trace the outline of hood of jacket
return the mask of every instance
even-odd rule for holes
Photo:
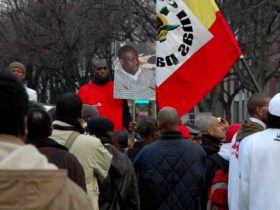
[[[222,158],[228,161],[229,161],[231,148],[231,143],[224,143],[226,144],[222,144],[218,153]]]
[[[0,189],[1,193],[0,200],[0,209],[40,209],[47,209],[50,204],[60,193],[66,183],[67,179],[67,175],[66,171],[62,170],[2,170],[0,172]]]
[[[7,135],[0,135],[0,169],[3,170],[12,170],[23,169],[21,170],[28,169],[58,169],[55,165],[48,163],[48,161],[46,157],[41,154],[40,153],[33,145],[24,145],[20,140],[15,137]]]
[[[237,134],[236,141],[240,142],[241,140],[250,135],[257,132],[262,131],[265,129],[262,125],[249,119],[248,119],[244,121],[242,125]]]

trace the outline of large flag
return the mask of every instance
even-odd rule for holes
[[[181,116],[191,110],[213,87],[219,83],[231,68],[235,61],[240,57],[241,53],[236,40],[234,36],[214,1],[210,0],[157,0],[157,46],[156,88],[157,99],[159,107],[170,106],[176,108]]]

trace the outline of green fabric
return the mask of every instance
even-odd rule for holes
[[[236,140],[239,142],[243,141],[241,140],[248,136],[252,134],[257,132],[262,131],[264,130],[263,126],[257,123],[252,121],[249,119],[248,119],[244,121],[241,127],[238,132]]]

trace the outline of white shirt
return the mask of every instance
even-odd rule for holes
[[[29,101],[33,101],[37,102],[37,95],[36,91],[32,89],[25,86],[25,89],[27,93]]]
[[[236,141],[237,134],[235,134],[232,139],[231,144],[229,166],[229,171],[228,190],[228,199],[229,209],[232,210],[239,210],[238,204],[239,200],[239,178],[240,174],[239,157],[239,151],[240,143]],[[264,123],[260,120],[256,118],[250,117],[249,119],[253,122],[257,123],[263,126],[265,130],[266,126],[265,123]],[[246,142],[247,137],[242,140],[242,142]]]
[[[280,210],[280,201],[279,197],[280,191],[280,169],[279,165],[280,155],[280,129],[267,129],[265,130],[246,137],[241,143],[239,152],[240,158],[239,160],[240,166],[239,200],[239,210]]]

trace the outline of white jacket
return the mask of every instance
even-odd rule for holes
[[[84,169],[86,182],[87,192],[91,201],[94,210],[98,209],[98,200],[99,192],[97,178],[101,180],[105,179],[108,173],[111,164],[112,156],[103,145],[99,139],[95,137],[87,135],[80,134],[75,140],[71,147],[69,151],[76,156],[79,161]],[[64,145],[69,137],[73,132],[68,130],[58,130],[54,129],[51,138],[58,142],[60,144]],[[54,124],[66,127],[70,125],[57,120],[52,123]]]
[[[239,205],[238,207],[239,199],[239,183],[240,177],[239,179],[240,173],[240,167],[239,162],[240,156],[239,154],[240,144],[241,143],[236,141],[237,134],[235,134],[232,139],[231,143],[231,147],[229,165],[229,171],[228,190],[228,200],[229,210],[239,210]],[[255,118],[251,117],[249,119],[253,122],[257,123],[265,128],[266,125],[261,121]],[[242,141],[246,142],[247,137],[242,140]]]
[[[280,129],[267,129],[265,130],[254,134],[247,137],[241,142],[239,150],[240,177],[239,190],[239,210],[280,210],[280,201],[279,197],[280,191],[280,168],[279,164],[280,156]]]
[[[238,196],[238,189],[239,183],[238,185],[239,177],[238,179],[239,173],[239,169],[238,154],[239,142],[236,142],[236,138],[237,134],[235,134],[232,139],[231,144],[230,152],[229,165],[229,171],[228,190],[228,199],[229,209],[232,210],[238,210],[238,202],[237,204]]]

